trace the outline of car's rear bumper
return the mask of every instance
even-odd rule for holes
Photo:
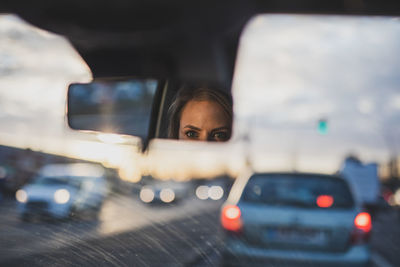
[[[347,251],[343,252],[302,251],[297,250],[295,251],[270,249],[266,249],[245,245],[239,240],[231,240],[227,245],[223,255],[222,265],[231,266],[266,266],[266,264],[269,266],[332,266],[336,267],[343,266],[368,266],[370,261],[370,251],[368,245],[359,245],[350,247]]]

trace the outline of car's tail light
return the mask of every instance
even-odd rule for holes
[[[221,223],[224,229],[225,229],[232,232],[239,232],[242,228],[241,213],[240,208],[234,205],[228,205],[223,208],[221,216]]]
[[[332,196],[328,195],[321,195],[317,197],[316,202],[318,206],[318,207],[323,208],[328,208],[332,206],[334,202],[334,198]]]
[[[372,223],[370,214],[366,212],[362,212],[357,215],[354,221],[355,226],[359,229],[365,231],[363,232],[368,232],[370,231],[372,227]]]
[[[351,239],[353,244],[354,243],[361,243],[365,242],[369,239],[371,228],[372,230],[372,220],[370,214],[366,212],[361,212],[355,217],[354,222],[354,228]]]

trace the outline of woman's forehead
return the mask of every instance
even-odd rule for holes
[[[214,101],[198,101],[192,100],[187,103],[184,107],[182,111],[181,118],[181,127],[183,127],[187,124],[197,124],[197,126],[212,124],[218,124],[218,127],[222,127],[227,125],[229,123],[229,119],[226,115],[221,105]]]

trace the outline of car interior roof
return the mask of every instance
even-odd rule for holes
[[[151,0],[130,1],[120,0],[109,1],[103,0],[90,0],[86,1],[74,0],[44,1],[15,0],[11,1],[3,1],[0,9],[1,13],[14,13],[36,26],[67,37],[91,69],[94,77],[127,76],[135,76],[173,79],[181,81],[204,81],[222,84],[229,88],[232,79],[237,48],[241,31],[248,20],[257,13],[296,13],[356,15],[362,14],[377,15],[400,15],[400,5],[399,1],[359,0],[333,0],[329,1],[309,0],[298,1],[282,0],[275,0],[201,1],[191,1],[173,0],[169,1]]]

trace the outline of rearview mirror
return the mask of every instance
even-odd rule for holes
[[[68,124],[72,129],[104,132],[130,135],[139,137],[143,140],[147,140],[152,137],[154,125],[151,121],[157,118],[158,110],[158,103],[159,99],[158,95],[159,82],[151,79],[144,80],[133,79],[124,81],[108,80],[100,80],[85,84],[80,83],[70,84],[68,92]]]

